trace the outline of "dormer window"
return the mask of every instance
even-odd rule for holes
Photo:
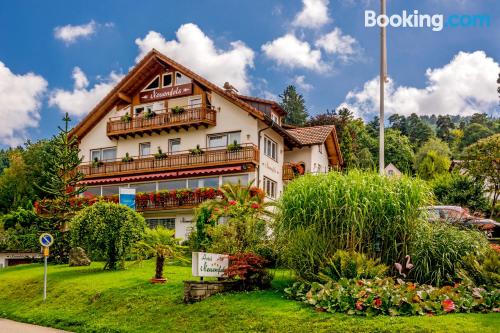
[[[165,73],[167,74],[163,74],[162,79],[162,87],[167,87],[172,86],[173,80],[173,73]]]
[[[191,79],[183,74],[179,72],[176,72],[175,75],[175,85],[181,85],[189,83],[191,83]]]
[[[278,124],[280,124],[280,118],[273,112],[271,112],[271,118],[273,121],[274,122]]]
[[[145,91],[152,90],[154,89],[158,89],[160,86],[160,78],[161,77],[157,76],[142,90]]]

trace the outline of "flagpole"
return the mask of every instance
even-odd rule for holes
[[[381,26],[380,51],[380,105],[379,144],[379,174],[384,175],[385,173],[384,168],[385,170],[384,141],[384,103],[385,81],[387,78],[387,66],[386,59],[387,55],[386,44],[386,26]],[[381,15],[386,15],[386,0],[381,0]],[[386,24],[389,22],[385,22]]]

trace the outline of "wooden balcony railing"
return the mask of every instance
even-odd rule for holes
[[[282,171],[282,179],[285,180],[292,180],[297,177],[304,174],[305,172],[305,167],[304,163],[284,163]]]
[[[200,106],[198,107],[182,107],[182,111],[175,113],[170,109],[154,111],[154,115],[148,118],[143,115],[135,116],[128,120],[124,120],[122,117],[112,118],[107,122],[107,133],[108,137],[113,138],[125,137],[129,135],[133,136],[137,135],[157,133],[173,129],[204,126],[216,126],[216,109]]]
[[[259,152],[257,147],[252,144],[241,144],[239,150],[230,151],[226,148],[205,148],[201,154],[194,154],[189,151],[184,151],[173,153],[166,153],[164,157],[158,158],[153,155],[138,157],[132,157],[133,161],[125,162],[121,159],[87,163],[79,166],[79,170],[84,174],[86,179],[104,177],[135,174],[148,173],[208,167],[225,166],[230,165],[251,163],[258,164],[259,158]]]

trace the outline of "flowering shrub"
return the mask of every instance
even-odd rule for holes
[[[228,268],[226,269],[225,273],[229,278],[242,280],[245,289],[252,289],[256,288],[261,289],[269,288],[272,278],[265,268],[266,260],[263,258],[253,253],[239,253],[234,255],[230,255],[229,258],[230,263]]]
[[[343,278],[337,282],[333,281],[323,284],[315,282],[313,284],[297,282],[284,290],[289,298],[295,299],[314,306],[319,310],[333,313],[338,312],[360,315],[376,315],[381,314],[394,316],[401,315],[425,315],[442,314],[456,312],[475,312],[500,311],[500,290],[496,289],[487,290],[487,289],[470,285],[459,284],[439,288],[428,285],[421,285],[399,280],[395,281],[391,278],[367,280],[350,280]]]

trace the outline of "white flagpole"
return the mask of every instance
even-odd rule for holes
[[[387,63],[386,56],[387,58],[386,41],[386,26],[381,27],[380,52],[380,110],[379,149],[379,174],[384,175],[385,173],[384,168],[385,170],[384,141],[384,90],[385,82],[387,78]],[[386,0],[381,0],[381,15],[386,15]],[[385,22],[386,25],[389,22]]]

